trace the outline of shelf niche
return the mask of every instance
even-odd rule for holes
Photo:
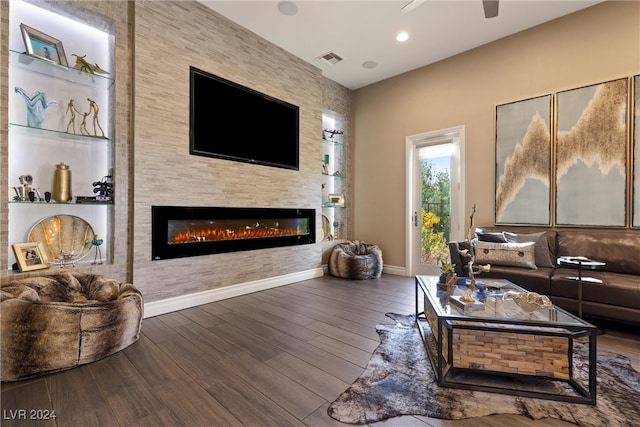
[[[37,6],[27,2],[11,2],[9,9],[9,50],[8,119],[9,123],[7,180],[9,185],[8,248],[7,268],[11,270],[15,257],[11,248],[12,244],[28,242],[31,228],[44,218],[57,215],[73,215],[84,219],[103,242],[101,249],[103,262],[113,263],[113,203],[68,203],[16,201],[14,187],[22,186],[18,177],[30,174],[33,178],[32,188],[38,189],[41,196],[51,190],[52,175],[56,164],[63,162],[69,166],[72,173],[72,196],[94,196],[92,184],[113,173],[114,157],[114,87],[115,79],[113,74],[95,74],[75,69],[76,58],[73,54],[84,56],[88,62],[112,73],[115,68],[114,47],[114,23],[109,19],[86,10],[76,5],[42,3]],[[26,53],[20,26],[21,22],[60,41],[63,46],[69,66],[61,65]],[[15,91],[18,86],[27,94],[44,93],[47,101],[56,101],[47,107],[42,127],[29,126],[27,119],[27,108],[24,97]],[[69,105],[71,98],[76,109],[75,126],[70,126]],[[95,101],[99,109],[96,122],[88,99]],[[92,263],[94,255],[92,251],[76,264]],[[88,113],[85,119],[86,132],[81,131],[84,113]]]

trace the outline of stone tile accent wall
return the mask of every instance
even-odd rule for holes
[[[321,260],[320,244],[239,252],[157,261],[151,261],[151,205],[315,208],[320,219],[321,178],[319,169],[323,78],[320,70],[264,40],[197,2],[135,2],[134,36],[135,54],[134,71],[135,93],[134,121],[133,234],[133,275],[135,284],[144,294],[145,302],[318,268]],[[295,171],[189,155],[189,66],[193,66],[296,105],[300,106],[300,171]],[[269,144],[274,136],[265,130],[264,144]],[[238,129],[238,139],[242,138],[242,129]]]
[[[315,208],[320,223],[321,181],[320,175],[322,111],[323,107],[351,117],[352,92],[323,77],[319,69],[273,45],[196,2],[160,2],[48,1],[39,3],[59,13],[78,17],[89,22],[98,15],[115,28],[115,152],[114,156],[115,196],[113,231],[113,264],[77,266],[77,271],[98,273],[133,283],[142,291],[146,302],[318,268],[321,264],[321,244],[241,252],[151,262],[151,205],[170,205]],[[300,106],[300,171],[295,171],[240,163],[189,155],[189,65],[191,65]],[[0,123],[0,185],[8,189],[7,124],[7,60],[0,62]],[[30,273],[7,275],[8,245],[8,191],[0,193],[0,268],[3,281]],[[0,2],[0,56],[8,58],[8,13],[10,2]],[[52,274],[58,271],[51,269],[31,274]],[[270,135],[265,131],[265,144],[269,144]],[[353,134],[348,128],[349,145]]]

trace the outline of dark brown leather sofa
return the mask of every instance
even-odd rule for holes
[[[558,306],[574,313],[578,313],[578,287],[576,279],[577,269],[557,265],[557,258],[563,256],[583,256],[593,260],[605,262],[606,266],[600,270],[583,269],[583,276],[599,279],[601,283],[587,280],[583,280],[583,316],[597,317],[640,326],[640,230],[592,229],[575,229],[494,226],[478,228],[476,232],[477,239],[483,241],[496,241],[502,237],[512,242],[537,241],[536,252],[536,269],[491,263],[491,271],[477,277],[505,278],[530,291],[546,295]],[[449,242],[450,254],[459,277],[468,276],[467,268],[458,250],[467,248],[467,242]],[[545,246],[549,253],[544,253]]]

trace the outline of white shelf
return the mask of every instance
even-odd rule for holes
[[[115,80],[107,75],[89,73],[72,67],[68,67],[30,54],[17,52],[10,49],[9,63],[12,68],[21,69],[46,75],[47,76],[65,80],[72,83],[87,86],[94,86],[105,90],[110,88]]]

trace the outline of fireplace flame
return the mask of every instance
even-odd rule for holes
[[[192,231],[177,233],[170,238],[169,244],[180,244],[198,242],[203,242],[246,239],[264,238],[305,235],[305,233],[298,229],[292,228],[256,228],[248,227],[236,229],[220,228],[209,228]]]

